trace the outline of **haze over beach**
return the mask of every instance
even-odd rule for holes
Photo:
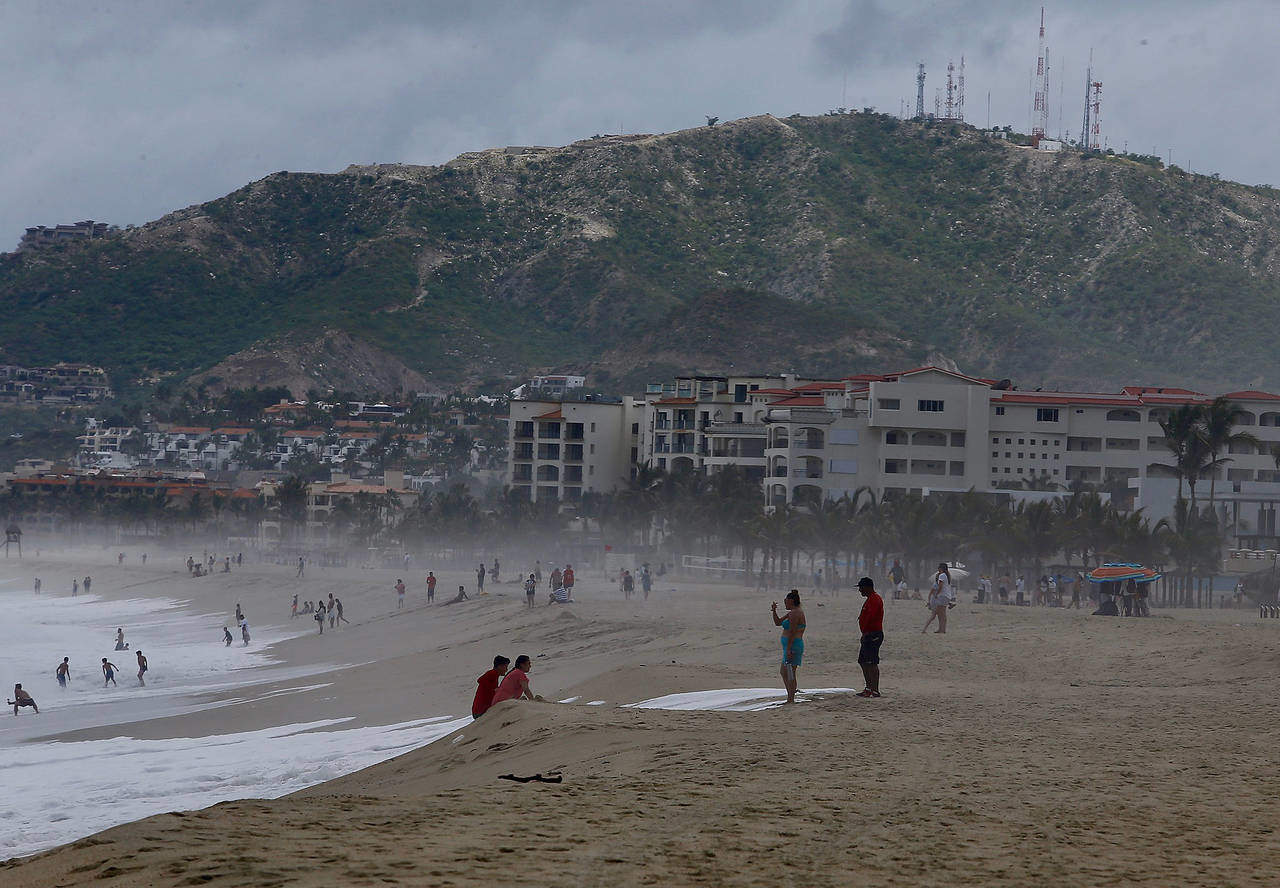
[[[274,2],[9,10],[5,91],[15,124],[1,153],[0,354],[0,676],[8,701],[0,722],[0,886],[810,886],[1268,885],[1280,845],[1274,805],[1280,560],[1280,206],[1270,121],[1240,70],[1260,70],[1278,10],[1262,2],[1033,5],[1018,3],[378,3],[331,9]]]

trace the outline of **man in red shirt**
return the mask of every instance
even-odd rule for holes
[[[857,696],[866,697],[881,697],[878,686],[879,680],[879,649],[884,638],[883,629],[884,606],[882,597],[875,591],[873,580],[869,577],[862,577],[858,583],[858,590],[866,599],[860,613],[859,620],[861,635],[861,642],[858,660],[864,674],[866,688]]]
[[[564,570],[562,578],[563,582],[563,586],[570,594],[570,598],[572,598],[572,593],[575,581],[575,575],[571,565],[567,564]]]
[[[514,668],[503,679],[492,699],[493,705],[511,699],[535,699],[531,691],[527,673],[531,672],[531,659],[526,655],[521,655],[516,658]]]
[[[510,662],[508,658],[500,655],[494,658],[494,667],[479,677],[477,681],[478,687],[472,706],[473,719],[477,719],[492,706],[493,700],[501,679],[507,672],[507,667]]]

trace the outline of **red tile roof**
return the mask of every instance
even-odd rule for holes
[[[542,420],[563,419],[562,409],[557,408],[556,409],[547,413],[533,417],[536,420]]]
[[[825,406],[825,400],[819,396],[797,396],[773,402],[768,406],[775,407]]]
[[[682,398],[677,397],[673,398],[667,398],[661,399],[653,403],[660,405],[687,405],[696,403],[696,399],[692,397],[688,397]]]
[[[1258,390],[1245,390],[1226,394],[1225,397],[1234,400],[1250,400],[1273,401],[1280,401],[1280,395]]]

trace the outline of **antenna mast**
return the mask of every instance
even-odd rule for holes
[[[925,83],[926,76],[924,63],[920,61],[916,78],[917,87],[915,119],[924,119],[925,115],[924,97]]]
[[[1091,47],[1090,51],[1089,62],[1086,73],[1083,120],[1079,145],[1087,149],[1090,143],[1091,127],[1091,106],[1090,97],[1092,82],[1092,71],[1093,51]]]
[[[1047,71],[1045,45],[1044,7],[1042,7],[1039,31],[1039,43],[1036,73],[1034,105],[1031,136],[1033,145],[1037,145],[1045,134],[1045,125],[1048,119],[1047,98]]]
[[[963,122],[965,118],[965,59],[962,54],[957,87],[956,116],[959,121]]]
[[[1101,149],[1100,116],[1100,106],[1102,87],[1101,81],[1093,81],[1092,86],[1092,123],[1090,149],[1096,151]]]
[[[955,87],[954,76],[955,68],[954,63],[949,61],[947,68],[945,109],[945,119],[950,120],[955,119]]]

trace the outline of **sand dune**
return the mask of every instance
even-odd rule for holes
[[[601,585],[575,608],[522,611],[515,594],[358,627],[344,642],[376,659],[380,644],[394,659],[393,693],[362,716],[419,717],[425,699],[407,695],[414,681],[449,691],[460,715],[489,650],[526,650],[535,656],[534,690],[609,704],[510,703],[430,746],[281,800],[228,802],[200,812],[155,816],[0,868],[3,885],[583,885],[1198,885],[1270,884],[1280,843],[1273,826],[1279,621],[1260,621],[1250,612],[1164,612],[1149,620],[1092,619],[1079,612],[961,605],[946,636],[920,635],[925,610],[914,602],[889,602],[882,700],[837,695],[758,712],[675,712],[624,708],[618,705],[672,692],[776,684],[776,639],[765,599],[740,589],[690,587],[637,604]],[[857,686],[856,596],[806,601],[810,624],[802,686]],[[374,694],[376,664],[351,670],[352,695]],[[562,773],[560,785],[510,783],[499,774]],[[288,700],[290,719],[315,712],[317,701],[300,694]],[[414,653],[401,633],[420,635]]]

